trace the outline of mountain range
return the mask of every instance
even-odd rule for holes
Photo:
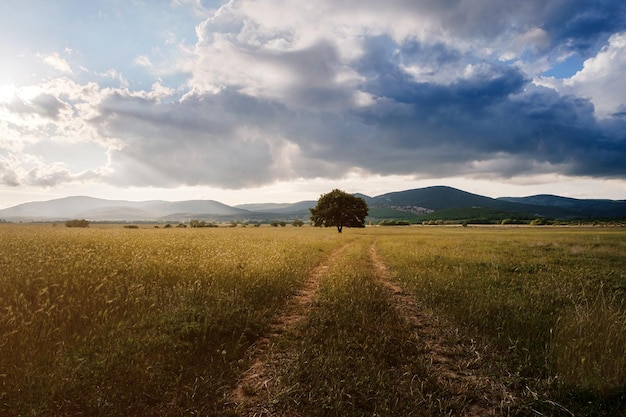
[[[446,219],[482,216],[501,218],[514,218],[593,219],[598,218],[613,219],[626,217],[626,200],[575,199],[552,195],[538,195],[526,197],[511,197],[491,198],[444,186],[429,187],[388,193],[374,197],[356,194],[366,200],[370,209],[371,220],[437,218]],[[0,219],[7,221],[63,221],[71,219],[86,219],[92,221],[110,221],[137,222],[141,221],[172,222],[188,221],[193,219],[216,221],[243,221],[260,222],[276,219],[289,220],[298,218],[308,219],[309,209],[317,204],[314,200],[282,204],[272,203],[247,204],[231,206],[212,200],[193,200],[172,202],[160,200],[140,201],[110,200],[81,196],[74,196],[46,201],[25,203],[0,210]]]

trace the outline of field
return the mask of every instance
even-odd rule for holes
[[[304,416],[626,416],[626,230],[619,228],[462,227],[373,227],[343,230],[285,227],[184,229],[143,227],[136,229],[97,225],[84,229],[47,225],[1,225],[0,233],[0,416],[251,416],[255,415]]]

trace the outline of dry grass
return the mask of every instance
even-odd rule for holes
[[[132,230],[107,228],[73,229],[33,226],[4,225],[0,230],[0,284],[3,290],[0,294],[0,415],[72,415],[80,413],[103,415],[171,415],[220,411],[224,389],[237,378],[246,349],[267,329],[272,318],[286,301],[302,284],[311,269],[338,243],[335,236],[312,230],[306,234],[290,229],[279,230],[259,229],[150,229]]]
[[[131,416],[232,415],[238,411],[224,404],[244,371],[252,365],[251,350],[272,332],[272,323],[289,312],[290,301],[302,289],[316,266],[327,262],[310,310],[299,313],[298,325],[272,340],[272,349],[279,353],[271,371],[277,386],[263,410],[286,415],[420,415],[466,415],[487,410],[494,415],[614,416],[626,414],[626,233],[623,229],[537,228],[442,228],[431,227],[350,229],[341,234],[318,228],[126,229],[111,226],[80,229],[36,225],[0,225],[0,416],[127,415]],[[370,253],[373,241],[395,287],[390,291]],[[515,402],[499,408],[484,396],[499,390],[512,393]],[[417,330],[414,318],[419,315],[430,323]],[[348,244],[340,256],[328,258],[333,249]],[[252,383],[241,388],[249,394],[259,393]],[[429,331],[442,337],[429,339]]]
[[[381,238],[381,252],[392,267],[396,279],[416,294],[419,300],[458,326],[464,333],[500,350],[508,373],[525,389],[527,408],[533,412],[560,415],[563,407],[579,415],[622,415],[626,410],[626,291],[626,234],[623,229],[537,228],[498,228],[436,229],[420,228],[416,230],[394,231]]]

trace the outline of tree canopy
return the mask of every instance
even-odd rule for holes
[[[365,219],[368,214],[368,207],[366,201],[362,198],[354,196],[338,189],[335,189],[328,193],[321,195],[315,207],[310,209],[311,215],[311,220],[315,226],[322,226],[329,227],[336,226],[340,234],[343,227],[365,227]]]

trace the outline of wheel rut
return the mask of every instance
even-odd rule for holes
[[[440,395],[447,397],[448,403],[453,402],[460,415],[471,417],[506,415],[507,408],[515,402],[515,398],[505,386],[490,378],[488,372],[489,353],[480,348],[474,340],[463,337],[458,330],[446,323],[430,310],[418,304],[414,296],[392,280],[392,273],[379,255],[375,241],[369,248],[369,254],[375,278],[388,292],[397,309],[399,317],[406,321],[412,334],[424,348],[420,360],[441,388]],[[312,270],[303,286],[287,303],[282,314],[275,318],[268,333],[260,338],[250,349],[248,357],[251,365],[243,372],[236,385],[225,400],[225,405],[238,417],[256,417],[272,415],[272,401],[290,391],[290,387],[285,386],[280,376],[280,369],[284,369],[292,359],[289,353],[277,343],[308,316],[317,296],[321,280],[330,267],[342,255],[348,244],[335,250],[321,263]]]
[[[423,361],[428,369],[448,394],[456,397],[456,401],[463,410],[463,415],[468,417],[491,416],[504,414],[507,406],[514,402],[514,397],[503,385],[493,381],[480,370],[486,365],[486,353],[481,351],[474,340],[463,338],[457,330],[442,322],[432,311],[417,304],[415,297],[392,280],[392,274],[377,251],[376,241],[369,247],[369,255],[379,282],[388,290],[397,307],[400,316],[406,320],[412,331],[424,347]]]
[[[316,298],[322,277],[327,273],[330,264],[343,253],[348,244],[346,244],[330,252],[329,256],[312,270],[304,284],[299,290],[287,303],[282,314],[274,319],[267,334],[259,338],[250,349],[249,359],[251,364],[249,368],[243,373],[234,389],[230,393],[230,397],[226,400],[225,404],[234,410],[237,416],[264,416],[270,414],[264,405],[270,403],[279,388],[272,369],[285,364],[288,355],[275,348],[277,341],[306,317]]]

